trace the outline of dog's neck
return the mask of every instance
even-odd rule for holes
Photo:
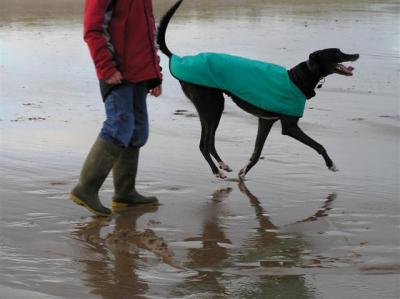
[[[319,82],[322,78],[319,69],[318,65],[314,62],[309,60],[301,63],[292,68],[288,72],[290,78],[293,82],[303,93],[307,99],[313,98],[316,94],[314,90]]]

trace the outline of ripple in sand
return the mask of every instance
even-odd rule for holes
[[[40,189],[38,190],[32,190],[24,191],[24,193],[38,195],[48,195],[59,194],[60,190],[56,189]]]
[[[337,247],[337,249],[340,249],[354,252],[366,254],[383,255],[390,255],[397,256],[400,251],[400,247],[399,246],[387,245],[371,245],[365,246],[359,245],[361,246],[345,246]]]
[[[291,235],[277,235],[276,238],[281,239],[292,239],[296,237],[292,235]]]
[[[354,234],[342,231],[327,231],[322,234],[326,236],[341,237],[354,236]]]
[[[232,216],[234,215],[230,216],[223,216],[219,217],[220,219],[227,220],[242,220],[251,219],[255,217],[252,215],[246,215],[248,216],[240,215]]]
[[[15,228],[26,228],[39,227],[39,225],[35,223],[30,222],[18,221],[16,222],[10,222],[6,224],[6,227]]]
[[[293,261],[289,260],[279,259],[275,260],[271,259],[272,260],[266,260],[260,261],[260,265],[263,267],[270,268],[272,268],[289,267],[293,265]]]
[[[40,217],[50,215],[47,213],[42,213],[36,212],[38,213],[29,213],[25,214],[25,216],[32,217]]]
[[[177,242],[173,242],[168,244],[171,246],[186,248],[191,249],[196,249],[203,248],[203,241],[179,241]]]
[[[46,230],[39,232],[42,234],[65,234],[63,233],[70,231],[68,230]]]
[[[374,218],[400,218],[400,215],[381,214],[366,214],[360,213],[342,214],[335,214],[331,213],[330,215],[329,213],[329,217],[339,217],[341,218],[345,216],[348,217],[365,218],[369,219]]]
[[[23,216],[25,216],[29,219],[39,220],[40,219],[49,219],[58,218],[58,216],[47,214],[49,213],[28,213]]]
[[[371,223],[371,221],[361,221],[351,220],[347,220],[345,221],[337,222],[341,225],[357,226],[361,226],[370,225]]]
[[[191,187],[183,186],[167,186],[169,187],[161,188],[159,190],[152,192],[155,194],[172,194],[170,193],[179,194],[186,194],[193,193],[193,189]]]
[[[184,230],[183,229],[167,227],[153,227],[152,229],[153,231],[162,232],[184,232]]]
[[[260,262],[236,262],[234,265],[238,267],[250,268],[259,267],[260,267]]]
[[[68,199],[68,194],[66,193],[61,193],[60,190],[56,189],[41,189],[37,190],[32,190],[24,191],[24,193],[28,194],[39,195],[43,195],[51,199],[59,199],[61,200]]]
[[[49,184],[52,186],[63,186],[68,184],[67,182],[63,181],[51,181]]]
[[[381,115],[378,117],[383,118],[387,118],[391,119],[400,120],[400,115]]]
[[[64,200],[69,199],[69,195],[67,194],[57,194],[59,195],[48,196],[49,199],[51,199]]]
[[[383,273],[383,274],[390,273],[400,273],[400,265],[399,261],[385,258],[376,258],[378,259],[373,259],[366,262],[360,265],[359,264],[359,269],[364,272]]]

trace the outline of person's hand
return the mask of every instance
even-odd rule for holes
[[[162,93],[162,85],[160,85],[156,87],[151,90],[150,89],[150,93],[152,96],[159,97]]]
[[[105,80],[105,84],[106,83],[110,85],[117,85],[122,83],[122,78],[123,80],[122,74],[118,71],[116,71],[112,76]]]

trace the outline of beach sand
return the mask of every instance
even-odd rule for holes
[[[164,73],[164,95],[159,98],[148,97],[151,131],[149,142],[141,151],[138,189],[144,194],[157,196],[162,205],[115,212],[111,218],[97,218],[68,200],[68,193],[77,181],[81,165],[102,124],[104,113],[93,65],[82,37],[82,0],[2,0],[0,15],[0,155],[0,297],[9,299],[30,298],[285,298],[350,298],[355,299],[400,298],[399,140],[400,135],[399,86],[400,63],[399,18],[400,7],[397,1],[302,1],[221,0],[186,1],[171,22],[167,35],[168,44],[176,54],[183,55],[207,51],[222,52],[254,58],[290,67],[306,59],[311,51],[335,46],[349,53],[360,52],[353,77],[329,76],[315,98],[309,101],[300,125],[307,133],[325,146],[340,171],[335,174],[327,170],[321,158],[309,148],[281,134],[279,124],[273,128],[263,152],[263,158],[240,185],[235,179],[251,155],[257,128],[257,120],[236,107],[228,98],[216,140],[217,148],[222,157],[234,170],[226,181],[214,178],[199,150],[200,124],[195,110],[167,70],[167,59],[161,56]],[[101,191],[102,203],[111,206],[112,182],[109,178]],[[174,1],[154,0],[156,20]]]

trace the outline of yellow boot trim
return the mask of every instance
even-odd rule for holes
[[[69,194],[69,199],[76,203],[77,204],[84,207],[88,210],[96,215],[101,216],[110,216],[110,214],[102,213],[97,211],[93,209],[83,201],[73,194]]]
[[[134,206],[134,203],[133,205],[128,203],[124,203],[118,202],[113,201],[112,204],[112,208],[115,209],[122,209]]]

